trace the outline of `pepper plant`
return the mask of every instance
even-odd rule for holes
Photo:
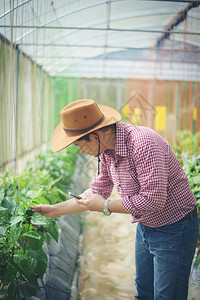
[[[44,241],[48,242],[51,236],[56,241],[58,241],[58,230],[56,220],[48,217],[44,217],[37,213],[32,214],[32,210],[28,207],[39,203],[48,204],[54,204],[68,199],[65,189],[72,181],[72,177],[78,151],[71,149],[60,156],[49,151],[36,157],[35,162],[28,163],[28,168],[20,175],[6,173],[5,176],[0,178],[0,295],[4,295],[4,299],[27,299],[27,295],[34,296],[38,288],[38,278],[42,278],[46,270],[48,261],[47,256],[43,249],[43,245]],[[66,177],[62,170],[66,171]]]

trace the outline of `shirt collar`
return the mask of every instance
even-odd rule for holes
[[[125,128],[125,124],[120,123],[116,123],[116,141],[115,150],[108,149],[103,152],[105,154],[113,158],[115,158],[118,156],[124,157],[127,156],[127,133]]]

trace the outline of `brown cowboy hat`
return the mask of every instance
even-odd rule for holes
[[[53,134],[51,141],[51,147],[53,152],[57,152],[65,148],[80,138],[89,133],[93,131],[112,124],[119,122],[121,118],[120,114],[114,109],[110,107],[103,105],[97,105],[94,100],[88,99],[81,99],[71,103],[62,109],[60,113],[61,117],[61,121],[56,128]]]

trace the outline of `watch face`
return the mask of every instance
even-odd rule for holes
[[[112,213],[108,210],[102,212],[107,216],[108,216]]]

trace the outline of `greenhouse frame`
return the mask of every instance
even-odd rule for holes
[[[13,248],[8,251],[8,244],[3,248],[0,263],[2,269],[9,264],[10,253],[21,243],[18,239],[24,238],[24,255],[27,242],[27,251],[37,250],[36,246],[30,250],[28,238],[38,240],[41,233],[31,235],[25,230],[38,231],[31,226],[27,229],[24,224],[25,213],[30,203],[37,204],[45,198],[51,204],[68,199],[68,193],[71,189],[80,194],[83,190],[88,188],[97,166],[97,160],[88,159],[71,147],[69,153],[53,156],[50,149],[50,143],[53,132],[60,121],[60,111],[69,104],[79,99],[93,99],[96,103],[112,107],[122,115],[122,122],[152,128],[168,141],[183,167],[197,201],[197,209],[200,217],[200,53],[200,2],[195,0],[68,0],[1,0],[0,5],[0,180],[0,225],[0,247],[9,241],[13,233],[10,224],[24,230],[13,242]],[[22,250],[17,250],[15,258],[6,272],[15,274],[10,278],[16,283],[11,284],[7,274],[0,278],[0,298],[11,299],[66,299],[74,300],[103,299],[130,299],[136,293],[132,286],[124,281],[116,288],[120,277],[113,273],[102,273],[98,263],[93,265],[96,256],[109,247],[105,239],[105,247],[97,251],[101,243],[91,244],[95,237],[101,236],[94,231],[98,223],[103,229],[106,236],[106,223],[99,219],[94,220],[90,213],[63,216],[50,223],[44,220],[38,223],[49,239],[44,238],[43,249],[46,269],[37,271],[37,292],[30,292],[32,286],[23,293],[22,282],[31,275],[20,275],[10,266],[19,265],[22,271],[25,262],[16,258]],[[198,240],[190,281],[188,300],[199,300],[200,264],[200,241]],[[113,217],[113,222],[123,233],[129,225],[122,219]],[[101,294],[99,290],[107,279],[109,284]],[[124,242],[124,250],[130,238],[131,231]],[[197,256],[199,266],[194,267]],[[31,175],[35,180],[29,185]],[[10,219],[5,220],[5,212]],[[125,277],[127,267],[122,273]],[[120,228],[122,222],[126,227]],[[127,251],[126,256],[132,260]],[[17,200],[17,206],[12,203]],[[19,210],[18,206],[25,207]]]

